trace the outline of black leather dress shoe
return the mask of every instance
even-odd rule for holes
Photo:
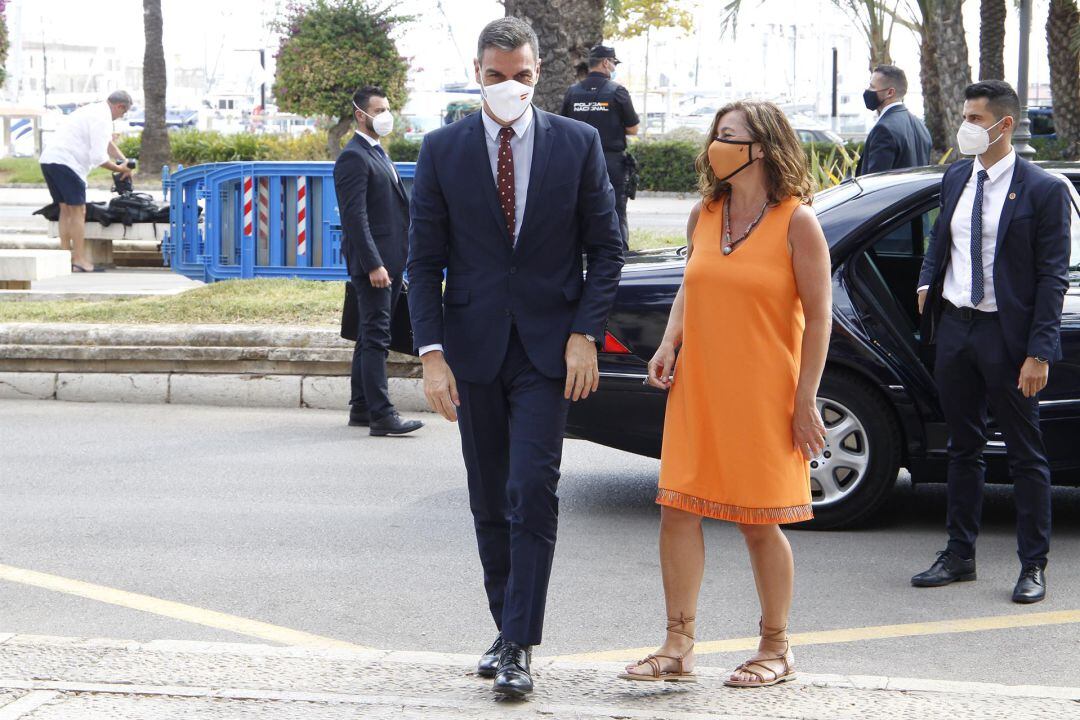
[[[366,410],[358,411],[354,409],[350,409],[348,425],[355,427],[367,427],[370,423],[370,418],[369,414]]]
[[[1012,599],[1016,603],[1029,604],[1041,601],[1046,597],[1046,582],[1044,569],[1036,565],[1029,565],[1023,569],[1015,586]]]
[[[951,551],[946,550],[938,553],[938,558],[928,570],[911,578],[911,585],[918,587],[940,587],[956,582],[976,580],[976,568],[974,559],[963,559]]]
[[[395,411],[379,419],[372,419],[370,423],[370,436],[377,436],[401,435],[409,433],[423,427],[423,422],[414,420],[403,420]]]
[[[493,688],[494,692],[514,698],[521,698],[533,691],[533,683],[530,671],[531,653],[531,648],[521,646],[512,642],[506,642],[502,649]]]
[[[477,675],[481,677],[490,679],[495,677],[497,673],[501,651],[504,646],[504,641],[500,632],[491,646],[481,657],[477,665]]]

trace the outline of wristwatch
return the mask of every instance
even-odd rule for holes
[[[1034,358],[1037,362],[1041,364],[1045,364],[1048,363],[1048,358],[1047,358],[1040,356],[1034,356]]]
[[[582,333],[585,338],[591,343],[595,344],[596,342],[596,338],[591,335],[587,333]]]

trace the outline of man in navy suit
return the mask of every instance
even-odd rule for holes
[[[357,90],[352,99],[358,129],[335,163],[334,178],[343,232],[342,249],[358,302],[360,326],[353,357],[351,379],[350,426],[368,426],[372,436],[402,435],[423,427],[421,421],[401,419],[389,399],[386,366],[391,336],[391,318],[400,294],[408,244],[409,211],[406,191],[392,163],[378,140],[393,129],[393,120],[385,93],[373,85]]]
[[[873,69],[869,86],[864,92],[863,99],[867,108],[878,112],[878,120],[868,135],[856,169],[857,175],[928,165],[930,161],[931,137],[924,123],[907,109],[903,101],[908,85],[905,72],[900,68],[892,65],[879,65]]]
[[[599,135],[593,127],[534,108],[530,101],[540,68],[537,36],[526,22],[509,16],[490,23],[481,34],[474,68],[484,96],[482,111],[426,135],[420,152],[412,194],[408,297],[415,342],[423,363],[425,393],[432,407],[450,421],[459,421],[470,498],[489,607],[500,634],[478,664],[479,675],[494,678],[494,691],[517,698],[531,691],[531,646],[541,643],[547,589],[556,539],[561,451],[569,402],[583,399],[598,388],[597,342],[602,340],[622,268],[622,238]]]
[[[1051,363],[1061,358],[1060,327],[1070,250],[1069,193],[1063,182],[1015,154],[1010,141],[1021,113],[1017,95],[1006,82],[993,80],[972,84],[965,89],[964,122],[956,136],[961,153],[977,157],[952,164],[942,179],[941,207],[922,266],[917,297],[923,317],[922,339],[936,344],[935,379],[950,435],[947,514],[948,544],[930,569],[911,578],[913,586],[934,587],[975,578],[975,541],[979,531],[985,466],[981,455],[986,444],[988,403],[1004,436],[1017,509],[1018,554],[1023,568],[1013,591],[1013,602],[1034,603],[1046,597],[1045,575],[1051,527],[1051,479],[1039,423],[1038,393],[1046,386]]]

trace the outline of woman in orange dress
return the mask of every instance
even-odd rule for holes
[[[779,525],[812,519],[808,462],[824,449],[825,429],[815,401],[827,353],[831,319],[830,259],[827,243],[810,206],[812,183],[803,149],[782,111],[771,103],[746,101],[729,104],[716,113],[707,145],[697,161],[703,200],[693,209],[688,224],[689,255],[683,282],[674,302],[663,341],[649,365],[649,384],[669,391],[657,502],[661,505],[660,554],[668,620],[666,641],[657,651],[619,676],[631,680],[693,681],[696,606],[704,569],[703,516],[737,523],[748,548],[761,607],[759,650],[725,681],[732,686],[757,687],[775,684],[795,677],[786,630],[793,591],[794,564],[791,549]]]

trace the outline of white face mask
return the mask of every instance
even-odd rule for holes
[[[355,108],[360,112],[372,120],[372,130],[380,137],[386,136],[393,131],[394,123],[394,119],[392,114],[388,109],[374,116],[371,115],[361,109],[353,103]]]
[[[1000,133],[997,139],[990,141],[989,130],[1000,124],[1006,118],[1003,118],[989,128],[985,128],[967,121],[963,122],[956,134],[957,144],[961,153],[965,155],[980,155],[986,152],[989,146],[1001,139],[1005,133]]]
[[[507,80],[500,83],[481,87],[481,93],[491,113],[498,119],[506,123],[511,123],[521,117],[529,106],[534,92],[534,87],[514,80]]]

